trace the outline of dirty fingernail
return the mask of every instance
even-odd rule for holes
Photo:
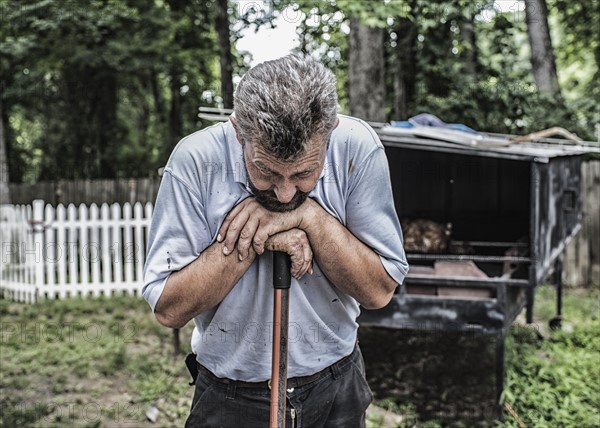
[[[223,253],[226,255],[228,255],[230,251],[229,250],[226,246],[223,248]]]
[[[245,260],[244,259],[243,255],[240,253],[238,253],[238,259],[241,261]]]
[[[218,242],[221,242],[222,240],[222,238],[221,234],[218,234],[217,239]]]

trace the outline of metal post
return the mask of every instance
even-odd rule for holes
[[[505,421],[502,400],[503,393],[505,374],[505,328],[502,328],[498,334],[496,340],[496,401],[498,408],[498,416],[500,421]]]
[[[562,277],[563,265],[562,261],[559,256],[556,261],[555,268],[555,278],[557,290],[557,310],[556,314],[560,319],[562,316],[562,293],[563,289],[562,284]]]
[[[271,386],[270,428],[284,428],[286,416],[287,359],[288,349],[288,328],[289,306],[289,290],[291,283],[291,262],[290,258],[286,253],[278,252],[273,252],[273,275],[274,297],[273,324],[273,338],[272,361]]]
[[[560,329],[562,325],[562,293],[563,295],[562,279],[563,265],[562,260],[560,255],[555,261],[554,272],[554,280],[556,288],[556,313],[555,317],[550,320],[549,324],[552,329]]]
[[[530,325],[533,321],[534,296],[535,290],[533,286],[529,286],[526,290],[526,323]]]

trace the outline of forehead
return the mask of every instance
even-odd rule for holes
[[[249,152],[249,161],[264,166],[279,166],[283,168],[287,168],[301,166],[307,166],[311,164],[319,163],[325,156],[327,148],[326,142],[321,139],[317,140],[312,140],[307,146],[306,150],[298,156],[292,160],[287,161],[279,158],[274,154],[266,149],[262,144],[256,142],[248,144]]]

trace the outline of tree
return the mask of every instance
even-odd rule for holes
[[[534,78],[539,91],[553,97],[561,97],[556,67],[556,63],[550,33],[548,22],[548,10],[545,0],[526,0],[525,6],[527,29],[531,50],[531,61]]]
[[[414,18],[399,17],[396,22],[393,28],[391,46],[392,50],[391,57],[391,72],[393,81],[392,85],[393,101],[392,106],[393,118],[397,120],[406,120],[409,116],[409,104],[414,100],[415,92],[416,57],[417,26]]]
[[[360,18],[351,18],[350,23],[348,68],[349,88],[349,103],[351,115],[367,120],[383,122],[386,120],[385,107],[384,54],[384,28],[370,27],[360,22]]]
[[[216,0],[215,25],[219,43],[219,48],[221,83],[221,94],[223,101],[223,107],[229,109],[233,107],[233,61],[231,48],[228,7],[228,0]]]
[[[166,0],[162,2],[146,2],[137,0],[85,1],[66,2],[55,0],[11,2],[1,0],[0,61],[5,119],[4,127],[12,181],[53,180],[63,178],[104,178],[146,176],[164,164],[178,139],[202,126],[197,116],[203,94],[216,92],[214,73],[217,62],[213,4],[206,1]]]
[[[8,171],[8,161],[7,157],[5,140],[4,129],[4,125],[3,120],[0,120],[0,204],[10,204],[10,196],[8,184],[9,180]],[[3,115],[3,103],[0,97],[0,119]]]

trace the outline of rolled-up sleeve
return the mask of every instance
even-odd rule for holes
[[[178,271],[195,260],[211,244],[211,235],[204,212],[200,194],[176,176],[171,169],[165,168],[155,205],[148,237],[147,255],[144,270],[144,284],[142,290],[142,294],[151,307],[153,311],[164,289],[167,280],[171,272]]]
[[[350,178],[349,194],[346,205],[347,215],[346,220],[348,229],[362,241],[371,247],[379,256],[386,271],[398,284],[402,283],[408,271],[408,265],[403,247],[403,239],[400,224],[395,210],[388,163],[383,146],[379,146],[357,167],[355,172]]]

